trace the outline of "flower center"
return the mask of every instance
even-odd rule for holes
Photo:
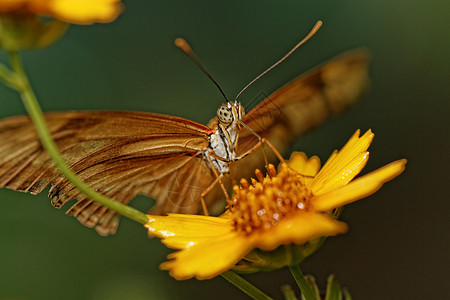
[[[257,169],[255,173],[258,180],[252,179],[251,185],[244,179],[241,180],[241,187],[234,186],[234,193],[232,198],[228,204],[228,209],[231,214],[234,227],[237,231],[249,234],[253,231],[259,229],[266,230],[275,225],[283,218],[297,211],[310,209],[310,200],[312,193],[307,187],[302,176],[289,168],[286,164],[282,164],[278,173],[273,165],[269,164],[267,168],[268,173],[265,178],[261,171]]]

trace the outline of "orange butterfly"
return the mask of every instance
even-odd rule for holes
[[[202,211],[200,200],[203,195],[206,205],[211,208],[224,194],[216,183],[222,180],[226,187],[228,183],[225,175],[230,174],[235,178],[245,177],[264,162],[261,154],[252,150],[258,147],[258,136],[268,139],[278,150],[283,151],[291,141],[323,122],[329,116],[340,112],[352,105],[366,89],[368,81],[368,54],[364,49],[346,53],[295,79],[272,94],[246,114],[240,102],[229,102],[220,106],[215,117],[207,126],[179,117],[143,112],[112,111],[59,112],[45,114],[46,121],[54,139],[65,161],[78,176],[95,190],[126,205],[139,193],[158,200],[150,213],[159,214],[168,212],[197,213]],[[88,199],[62,176],[42,147],[37,134],[28,116],[13,116],[0,121],[0,186],[36,194],[42,191],[48,184],[52,186],[49,193],[53,206],[60,207],[75,197],[77,201],[67,212],[86,226],[93,227],[103,236],[115,233],[119,220],[118,214]]]

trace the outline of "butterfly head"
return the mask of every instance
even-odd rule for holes
[[[223,104],[218,108],[217,113],[217,118],[220,124],[221,124],[226,127],[231,124],[236,122],[242,119],[242,118],[245,114],[245,111],[243,107],[240,103],[241,102],[229,102],[225,104]]]

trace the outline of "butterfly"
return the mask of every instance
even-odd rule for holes
[[[353,104],[367,88],[369,53],[364,48],[346,53],[291,81],[273,93],[246,114],[239,101],[230,101],[220,106],[215,117],[206,125],[178,117],[153,113],[124,111],[72,111],[46,113],[45,118],[53,138],[66,162],[79,178],[100,193],[124,204],[128,204],[136,195],[142,194],[156,199],[156,205],[149,211],[155,215],[170,212],[187,213],[198,213],[203,210],[199,199],[203,195],[207,207],[214,207],[224,197],[220,186],[229,186],[228,174],[233,178],[244,177],[263,163],[261,147],[257,147],[261,137],[265,138],[280,151],[284,151],[293,140],[320,124],[331,115],[338,114]],[[87,198],[62,176],[42,147],[29,116],[13,116],[0,120],[0,187],[37,194],[51,184],[49,195],[53,206],[60,208],[73,199],[77,200],[66,213],[74,216],[84,225],[95,228],[100,235],[109,235],[115,233],[119,222],[119,214]],[[274,159],[268,154],[268,160]]]

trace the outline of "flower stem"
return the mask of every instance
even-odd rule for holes
[[[0,78],[3,82],[3,83],[11,88],[16,89],[17,89],[18,79],[17,81],[17,76],[5,66],[2,64],[0,64]]]
[[[290,265],[289,267],[290,271],[301,291],[303,295],[306,300],[316,300],[318,299],[311,288],[308,284],[298,264],[294,264],[296,265]]]
[[[266,300],[273,299],[267,295],[237,274],[231,271],[225,271],[220,275],[236,287],[253,299],[262,300]]]
[[[58,150],[56,144],[52,138],[47,126],[41,109],[23,68],[20,57],[18,52],[10,52],[11,67],[16,77],[13,81],[18,82],[13,87],[19,92],[25,107],[35,126],[43,146],[62,173],[71,183],[89,198],[108,208],[113,210],[141,224],[145,224],[149,221],[145,214],[133,208],[113,200],[98,193],[92,189],[85,183],[77,177],[75,173],[68,167]]]

